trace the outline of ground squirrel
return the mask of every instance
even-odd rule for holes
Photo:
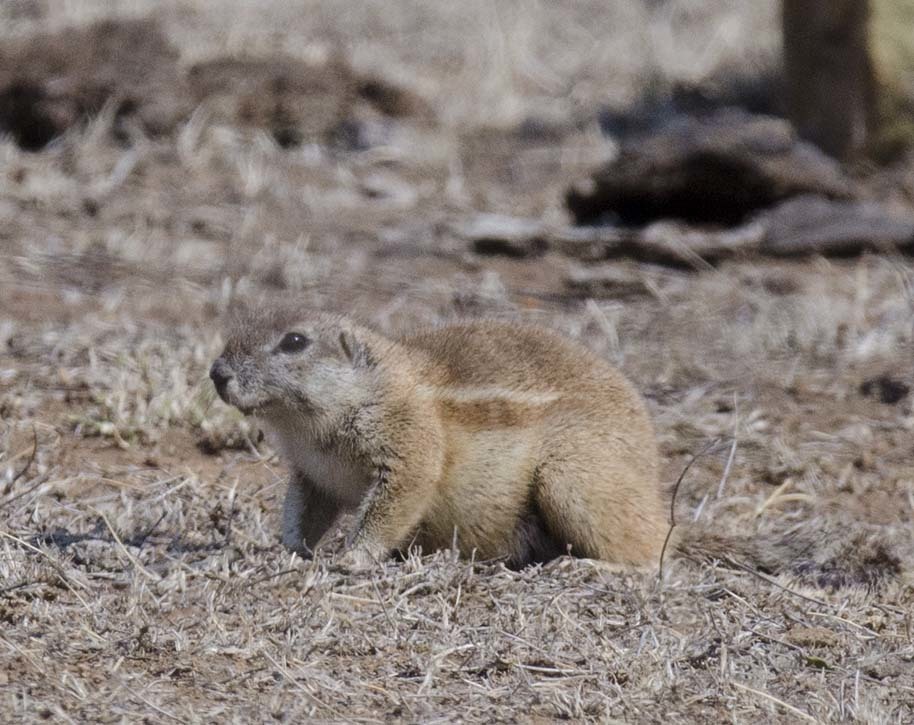
[[[212,366],[210,375],[222,400],[262,420],[273,432],[292,471],[284,506],[282,540],[288,548],[308,556],[342,510],[357,511],[344,563],[357,567],[417,544],[425,552],[456,545],[461,553],[487,559],[503,558],[514,567],[548,560],[563,553],[633,565],[656,564],[668,526],[658,475],[658,455],[654,432],[644,403],[630,383],[603,359],[554,331],[521,324],[491,321],[458,322],[392,340],[340,316],[282,308],[237,318],[231,326],[225,350]]]

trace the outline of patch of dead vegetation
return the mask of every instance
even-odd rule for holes
[[[124,144],[112,105],[38,154],[0,142],[0,711],[13,720],[409,720],[465,720],[808,721],[906,722],[914,718],[911,572],[904,557],[914,516],[911,386],[914,302],[911,258],[895,254],[840,260],[722,260],[678,267],[586,255],[586,238],[510,258],[475,255],[457,230],[486,212],[565,223],[561,197],[568,184],[612,154],[612,144],[563,109],[571,76],[581,109],[599,107],[598,84],[644,78],[645,58],[617,52],[635,41],[601,44],[594,12],[638,20],[660,39],[678,22],[707,35],[709,13],[719,12],[726,39],[743,4],[606,5],[603,1],[566,7],[507,3],[495,24],[489,2],[433,13],[400,3],[309,3],[308,12],[269,2],[218,14],[162,15],[160,22],[188,68],[212,63],[213,85],[200,97],[222,100],[160,136],[142,128]],[[315,562],[292,559],[276,541],[284,469],[256,427],[213,399],[205,371],[220,347],[219,320],[231,303],[291,296],[319,309],[351,311],[388,334],[468,314],[515,318],[554,326],[621,366],[647,396],[659,433],[669,482],[710,439],[722,443],[692,468],[677,498],[677,521],[721,536],[773,542],[765,561],[751,556],[671,559],[663,573],[623,571],[568,559],[511,573],[497,563],[454,560],[448,552],[384,563],[365,576],[351,576],[331,564],[342,541],[333,538]],[[439,63],[460,75],[426,94],[446,123],[421,129],[408,114],[382,146],[364,149],[319,140],[284,149],[268,136],[275,108],[293,114],[304,96],[274,80],[322,63],[292,55],[331,27],[343,42],[356,118],[397,119],[361,81],[371,49],[395,47],[433,77]],[[72,26],[78,11],[96,18],[97,5],[48,6],[50,29]],[[193,55],[183,26],[217,28]],[[682,61],[686,40],[676,41],[677,55],[653,59],[661,68],[699,67]],[[495,58],[516,75],[482,81]],[[233,97],[220,71],[249,75]],[[653,230],[659,246],[684,232],[669,226]],[[407,17],[424,31],[397,35],[391,28]],[[290,42],[278,43],[268,24],[284,22]],[[249,95],[252,126],[238,113]],[[478,136],[468,118],[487,118]]]
[[[47,33],[8,42],[0,46],[0,133],[9,133],[22,149],[38,150],[101,111],[106,104],[112,104],[120,135],[128,137],[131,123],[137,123],[144,133],[155,135],[171,131],[192,109],[186,87],[179,71],[177,50],[169,42],[156,22],[145,20],[106,20],[87,27],[68,28],[60,33]]]
[[[374,720],[443,718],[458,709],[470,721],[526,714],[547,719],[666,718],[682,723],[717,716],[723,708],[753,721],[788,716],[824,720],[841,715],[865,720],[876,714],[903,721],[912,711],[911,649],[903,643],[910,592],[890,586],[877,597],[853,589],[834,593],[780,587],[719,567],[676,566],[661,585],[651,574],[613,572],[592,563],[566,560],[513,573],[498,565],[455,560],[447,553],[386,564],[365,577],[352,578],[321,561],[304,563],[288,556],[274,543],[268,524],[278,491],[198,478],[123,471],[97,487],[62,490],[58,501],[45,497],[42,527],[5,531],[0,564],[6,571],[0,614],[8,625],[2,637],[12,647],[3,664],[10,681],[32,681],[28,699],[6,687],[5,712],[25,719],[55,709],[74,719],[94,719],[104,715],[177,719],[217,717],[229,707],[234,716]],[[60,622],[80,621],[78,636],[70,629],[65,642]]]
[[[274,54],[261,57],[227,56],[200,61],[186,69],[157,19],[103,20],[86,27],[69,27],[56,33],[41,33],[0,44],[0,134],[8,133],[22,149],[39,151],[71,129],[80,127],[110,104],[115,136],[126,141],[139,132],[151,136],[170,133],[189,118],[193,110],[202,104],[215,121],[266,132],[283,148],[328,141],[360,149],[383,142],[386,119],[408,119],[426,126],[435,119],[431,106],[420,97],[380,77],[356,72],[341,56],[312,64],[288,55]]]
[[[203,103],[216,120],[239,126],[264,129],[285,149],[306,143],[331,143],[349,148],[364,149],[383,141],[385,134],[384,119],[412,119],[422,123],[431,122],[433,115],[430,107],[416,96],[381,79],[356,74],[346,62],[338,58],[317,66],[289,56],[273,56],[268,58],[219,58],[194,64],[188,71],[188,81],[198,103]]]
[[[671,560],[661,583],[654,572],[622,572],[571,559],[512,573],[497,564],[453,560],[448,553],[385,564],[363,578],[333,569],[331,558],[342,542],[334,538],[316,562],[292,560],[276,542],[283,467],[224,407],[193,392],[219,342],[193,327],[163,327],[125,306],[116,325],[91,316],[68,324],[33,322],[25,339],[13,320],[16,355],[0,356],[0,394],[7,408],[2,466],[7,481],[21,470],[32,448],[31,425],[40,431],[35,465],[0,497],[7,523],[0,546],[0,610],[10,654],[1,661],[8,680],[30,682],[29,696],[9,687],[5,710],[25,719],[46,709],[84,720],[108,712],[166,718],[216,717],[226,708],[239,717],[275,716],[334,719],[436,719],[460,710],[468,719],[509,718],[521,712],[544,718],[707,719],[732,711],[749,720],[789,717],[905,720],[914,704],[907,631],[911,597],[910,574],[892,552],[906,543],[914,508],[909,463],[912,410],[906,398],[891,406],[859,392],[874,365],[904,377],[899,351],[912,343],[903,288],[890,283],[897,268],[873,257],[848,267],[820,267],[817,282],[794,266],[759,269],[734,265],[713,274],[684,276],[662,296],[554,308],[541,302],[525,313],[515,286],[543,259],[500,267],[500,280],[446,266],[421,289],[395,292],[383,282],[396,277],[399,261],[376,257],[353,285],[364,302],[377,300],[367,317],[386,331],[450,315],[472,297],[477,310],[553,323],[624,366],[650,397],[672,479],[687,456],[713,437],[728,440],[719,453],[698,463],[680,492],[677,515],[724,538],[751,533],[756,542],[777,542],[758,559],[743,554]],[[312,292],[325,307],[341,303],[340,290],[329,286]],[[790,278],[788,306],[781,286],[769,292],[767,281]],[[113,281],[115,288],[131,289],[130,275]],[[867,275],[866,293],[848,281]],[[204,303],[200,294],[185,296],[183,305]]]

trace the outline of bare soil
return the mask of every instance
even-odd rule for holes
[[[486,2],[438,15],[402,2],[346,10],[338,3],[309,3],[311,15],[288,17],[282,3],[217,12],[200,2],[162,5],[150,18],[102,13],[93,3],[11,3],[0,36],[0,59],[30,58],[18,77],[0,61],[0,301],[0,720],[15,722],[407,721],[914,722],[912,526],[914,506],[914,261],[900,254],[776,261],[747,258],[672,268],[624,259],[592,266],[551,249],[527,258],[477,255],[459,229],[482,211],[569,223],[564,194],[616,151],[590,120],[608,99],[625,100],[650,68],[671,78],[672,59],[595,53],[598,42],[637,47],[618,19],[645,21],[684,58],[718,58],[706,72],[767,57],[772,20],[752,3],[670,3],[668,10],[632,10],[630,3],[558,3],[529,12],[505,2],[493,22]],[[645,394],[657,426],[670,487],[694,453],[719,440],[689,471],[676,497],[676,519],[737,540],[777,541],[788,535],[812,542],[811,567],[783,552],[767,570],[737,556],[711,560],[671,556],[662,571],[627,571],[568,557],[513,573],[499,563],[457,560],[448,552],[385,563],[367,575],[351,575],[332,566],[337,536],[314,562],[291,557],[277,541],[284,467],[255,425],[217,401],[205,374],[221,346],[221,320],[230,303],[292,297],[316,308],[347,311],[391,334],[458,316],[490,315],[554,325],[621,367]],[[745,41],[743,49],[705,43],[708,22]],[[573,280],[597,269],[629,284],[582,287]],[[30,141],[39,116],[55,126]],[[873,545],[892,562],[869,558]]]

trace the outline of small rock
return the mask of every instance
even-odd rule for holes
[[[764,254],[786,257],[805,256],[817,254],[829,256],[852,256],[868,250],[879,251],[889,249],[914,249],[914,213],[901,214],[878,202],[862,201],[837,201],[818,196],[802,196],[782,203],[760,216],[759,220],[766,228],[765,237],[760,249]]]
[[[861,664],[861,669],[863,673],[878,680],[890,679],[900,677],[911,672],[914,667],[914,662],[899,655],[893,655],[881,656],[869,658]]]
[[[838,164],[811,145],[800,141],[785,120],[724,108],[718,112],[698,117],[679,115],[658,130],[626,139],[617,158],[594,174],[591,189],[571,188],[566,197],[566,205],[579,225],[603,219],[614,219],[625,225],[640,226],[658,219],[679,219],[695,223],[732,225],[742,222],[760,210],[799,194],[814,193],[830,198],[854,198],[855,188]]]
[[[404,209],[414,207],[418,199],[418,193],[414,186],[398,176],[388,173],[379,172],[368,175],[360,181],[360,191],[368,198]]]
[[[481,214],[457,229],[459,235],[471,241],[473,251],[479,254],[507,256],[517,258],[535,257],[544,253],[549,245],[547,231],[542,223],[535,220],[496,214]]]
[[[642,260],[664,263],[693,265],[697,263],[713,263],[743,253],[756,251],[764,238],[765,230],[760,223],[752,223],[725,230],[703,230],[675,221],[660,221],[652,224],[643,230],[637,241],[636,257]]]
[[[786,636],[786,640],[795,645],[802,647],[818,646],[829,647],[838,646],[841,642],[840,637],[835,633],[827,628],[816,626],[805,627],[803,626],[795,626],[789,630]]]
[[[905,383],[888,375],[881,375],[876,377],[868,379],[861,384],[860,388],[860,392],[863,396],[876,398],[882,403],[890,405],[896,404],[905,398],[910,393],[910,387]]]
[[[584,262],[595,262],[625,256],[636,242],[637,234],[632,231],[609,226],[582,226],[565,228],[553,231],[549,245],[556,251]]]
[[[764,237],[764,226],[755,222],[727,230],[706,230],[673,220],[657,221],[640,231],[621,229],[609,226],[577,227],[553,231],[550,236],[550,247],[582,261],[591,262],[626,257],[640,261],[682,267],[718,262],[737,255],[756,251]]]
[[[328,129],[325,135],[331,146],[335,148],[347,151],[363,151],[387,144],[391,138],[392,130],[392,125],[389,121],[373,118],[360,118],[354,114],[343,119]]]

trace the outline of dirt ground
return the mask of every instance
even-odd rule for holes
[[[898,254],[789,261],[742,260],[674,268],[623,260],[596,265],[634,284],[588,293],[573,282],[593,267],[553,250],[528,258],[475,254],[460,229],[482,211],[568,223],[564,194],[616,151],[595,123],[598,109],[627,104],[647,81],[704,80],[727,70],[765,68],[776,49],[775,12],[759,3],[465,3],[450,9],[407,2],[308,2],[294,13],[283,3],[107,3],[15,1],[0,10],[0,291],[0,722],[408,721],[843,722],[914,722],[914,544],[914,260]],[[648,399],[664,455],[664,480],[671,486],[692,454],[719,441],[686,475],[676,501],[676,518],[723,535],[770,542],[788,535],[811,541],[814,549],[772,571],[745,561],[672,557],[661,571],[622,571],[568,557],[518,572],[437,552],[350,576],[331,566],[338,536],[314,562],[291,557],[277,541],[284,467],[256,426],[216,399],[206,374],[221,345],[221,318],[233,301],[281,299],[352,313],[390,334],[446,319],[484,315],[540,322],[565,331],[622,368]]]

